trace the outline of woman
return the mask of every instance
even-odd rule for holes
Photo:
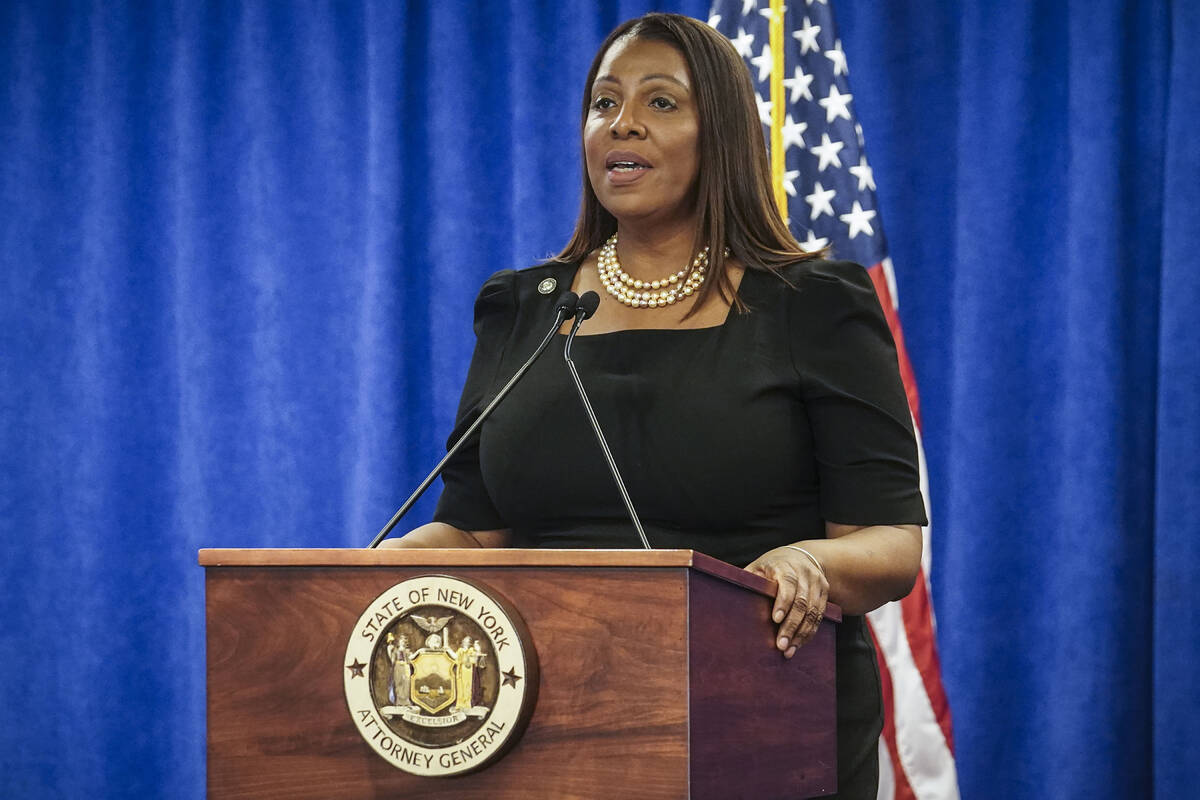
[[[406,637],[402,635],[397,639],[393,633],[389,632],[387,638],[387,652],[391,666],[389,691],[393,705],[406,706],[411,705],[410,688],[411,667],[410,666],[411,654],[408,648],[408,642]]]
[[[589,71],[583,105],[584,182],[582,211],[571,241],[555,259],[532,269],[500,272],[486,283],[476,303],[476,346],[456,425],[462,431],[533,348],[561,290],[598,291],[602,304],[575,343],[575,357],[653,547],[696,548],[778,582],[773,612],[782,657],[789,658],[815,633],[828,599],[847,614],[838,632],[839,797],[874,797],[881,712],[878,673],[861,615],[910,591],[919,566],[924,515],[911,420],[898,373],[894,346],[866,272],[856,265],[823,261],[802,251],[773,205],[765,148],[748,73],[731,44],[701,22],[673,15],[653,14],[621,25],[606,39]],[[416,547],[638,547],[560,359],[540,360],[448,470],[434,523],[413,530],[395,545]]]

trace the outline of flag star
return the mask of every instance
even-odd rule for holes
[[[834,212],[831,204],[831,200],[836,194],[834,189],[825,190],[819,181],[814,184],[814,189],[813,193],[805,196],[805,200],[810,206],[810,220],[817,220],[823,213],[834,217]]]
[[[743,0],[741,16],[747,16],[757,8],[757,0]]]
[[[818,52],[820,48],[817,42],[817,37],[822,27],[812,25],[808,17],[805,17],[802,28],[793,32],[791,36],[801,43],[801,55],[811,51]]]
[[[841,167],[842,163],[838,154],[846,145],[842,142],[832,142],[827,133],[822,133],[822,139],[821,144],[811,148],[811,152],[815,155],[819,157],[818,171],[823,171],[830,165]]]
[[[783,187],[785,191],[789,196],[794,197],[796,196],[796,189],[794,184],[795,180],[800,174],[800,170],[789,170],[784,173],[782,179]]]
[[[876,185],[873,176],[873,169],[869,166],[865,156],[860,156],[860,160],[858,165],[849,167],[849,172],[858,178],[858,191],[864,191],[868,188],[875,191]]]
[[[822,4],[827,4],[827,0],[806,0],[806,4],[809,6],[813,5],[814,1],[819,3]]]
[[[865,147],[865,142],[863,134],[863,130],[861,124],[857,123],[855,125],[855,130],[858,144],[860,148]]]
[[[811,75],[806,75],[800,66],[795,66],[792,78],[787,78],[782,81],[782,85],[791,91],[789,102],[795,105],[802,96],[809,101],[813,100],[813,96],[810,89],[810,86],[815,76]]]
[[[711,28],[717,29],[720,24],[722,19],[722,15],[718,14],[713,14],[707,19],[707,23]]]
[[[828,96],[817,101],[819,105],[825,108],[827,116],[827,123],[832,123],[835,119],[840,117],[851,121],[851,116],[847,107],[854,96],[850,93],[841,94],[835,85],[831,85]]]
[[[773,8],[759,9],[759,14],[765,17],[768,21],[772,21],[774,17],[775,11]],[[780,10],[781,14],[787,11],[787,6],[783,5]]]
[[[738,31],[738,36],[732,39],[731,42],[739,54],[743,59],[748,58],[752,55],[752,47],[754,38],[753,34],[748,34],[743,28],[739,26]]]
[[[807,147],[802,135],[806,131],[808,126],[806,122],[794,122],[792,117],[789,113],[785,118],[785,123],[782,129],[782,139],[785,152],[788,147],[797,146],[803,149]]]
[[[828,238],[817,238],[813,230],[809,229],[807,237],[805,241],[799,243],[802,250],[807,253],[811,253],[816,252],[828,246],[829,242]]]
[[[770,76],[772,69],[772,57],[769,43],[764,43],[762,50],[759,56],[751,58],[750,62],[758,68],[758,74],[757,81],[761,82],[766,80]]]
[[[846,57],[844,53],[840,39],[835,41],[834,48],[823,53],[833,64],[833,72],[835,76],[842,75],[848,75],[848,67]]]
[[[756,91],[755,98],[761,123],[767,126],[772,124],[771,110],[772,108],[772,101],[764,100]]]
[[[865,233],[869,236],[874,236],[874,231],[869,221],[877,215],[874,209],[863,210],[859,201],[854,201],[851,212],[840,215],[839,219],[848,226],[848,237],[853,240],[859,232]]]

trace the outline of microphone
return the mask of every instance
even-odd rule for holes
[[[449,461],[492,413],[544,351],[565,320],[576,316],[579,299],[575,292],[568,291],[559,296],[555,306],[555,320],[531,356],[514,374],[468,428],[448,450],[446,454],[420,484],[369,544],[368,549],[376,548],[388,535],[434,481],[443,471]],[[593,313],[598,303],[598,295],[592,307]]]
[[[583,322],[594,314],[601,300],[595,291],[588,291],[579,299],[575,319],[564,346],[564,358],[591,425],[628,513],[644,548],[648,550],[652,549],[639,518],[630,498],[621,475],[604,436],[572,359],[570,351],[575,337]]]
[[[594,291],[588,291],[579,297],[576,312],[577,317],[582,313],[582,319],[579,319],[579,323],[572,327],[577,329],[583,320],[590,319],[594,314],[598,308],[600,301],[598,293]]]

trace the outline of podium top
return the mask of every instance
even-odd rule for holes
[[[454,549],[385,548],[381,549],[200,549],[199,564],[204,567],[376,567],[384,566],[429,567],[548,567],[631,568],[691,568],[769,597],[775,597],[776,586],[774,582],[694,550],[538,549],[507,548],[503,549],[470,548]]]

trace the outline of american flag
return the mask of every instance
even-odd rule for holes
[[[918,436],[922,490],[929,508],[925,461],[921,446],[918,396],[899,321],[895,280],[878,211],[874,176],[866,156],[862,129],[856,120],[846,58],[828,0],[794,0],[786,5],[780,0],[717,0],[712,7],[708,23],[729,38],[746,62],[755,85],[759,112],[771,153],[776,199],[797,239],[810,251],[829,245],[837,257],[866,264],[895,339],[901,372]],[[949,707],[942,682],[935,642],[935,623],[929,588],[930,559],[929,528],[925,528],[921,573],[912,592],[902,601],[891,603],[869,613],[868,620],[879,658],[885,710],[884,732],[880,740],[880,798],[929,800],[959,797]]]

